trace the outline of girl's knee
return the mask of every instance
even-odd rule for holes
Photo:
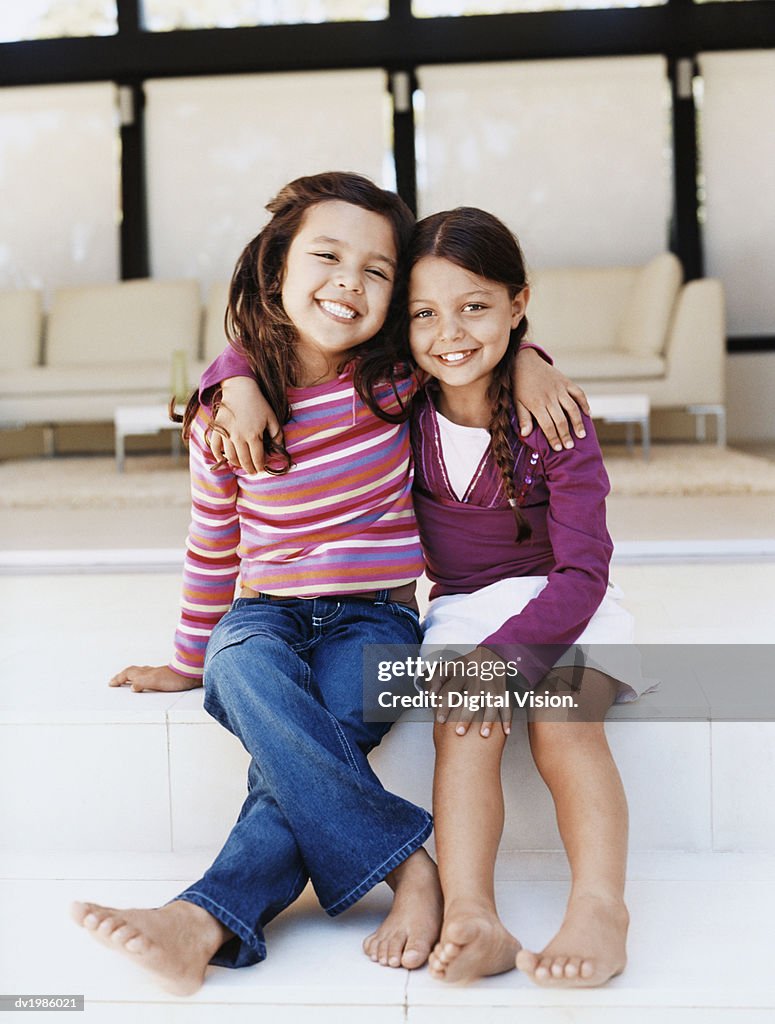
[[[536,720],[528,723],[528,732],[531,750],[536,761],[572,757],[583,752],[591,752],[597,749],[608,752],[608,746],[604,723],[600,721],[588,721],[578,722],[566,721]]]

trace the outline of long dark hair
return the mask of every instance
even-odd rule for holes
[[[377,335],[346,354],[342,364],[354,359],[354,385],[362,399],[375,414],[391,422],[400,422],[408,416],[408,406],[398,397],[397,377],[409,372],[408,351],[401,313],[406,305],[406,256],[414,224],[414,214],[396,194],[382,189],[364,176],[348,172],[329,172],[298,178],[285,186],[265,207],[273,217],[247,245],[239,256],[230,284],[225,321],[226,334],[230,344],[246,356],[264,396],[280,423],[285,424],[291,416],[286,390],[302,379],[297,347],[297,331],[282,305],[282,277],[288,250],[308,210],[325,201],[345,202],[384,216],[392,227],[397,253],[397,272],[386,320]],[[285,445],[267,435],[263,438],[267,459],[272,458],[270,472],[285,473],[292,463]],[[389,382],[399,411],[389,412],[379,403],[376,386]],[[198,393],[190,398],[183,420],[184,438],[190,434],[191,424],[199,406]],[[214,416],[221,397],[216,393],[213,403]],[[211,429],[220,429],[211,419]]]
[[[528,285],[525,263],[519,241],[497,217],[478,208],[461,207],[426,217],[416,224],[409,255],[409,272],[423,257],[432,256],[444,259],[478,276],[505,286],[512,300]],[[524,315],[515,329],[511,330],[506,352],[494,369],[488,393],[491,404],[491,416],[488,428],[491,438],[491,448],[502,477],[505,494],[513,510],[517,526],[517,540],[531,536],[530,526],[518,508],[514,480],[515,451],[517,438],[513,427],[512,382],[516,353],[529,325]]]

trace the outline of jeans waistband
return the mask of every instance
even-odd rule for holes
[[[351,599],[368,601],[376,603],[395,603],[404,604],[417,610],[417,604],[415,594],[417,582],[413,581],[395,588],[368,591],[325,594],[317,596],[323,599],[339,601]],[[240,598],[254,598],[261,597],[271,601],[294,600],[312,600],[315,598],[302,598],[292,594],[272,594],[261,592],[249,587],[242,586],[240,592]]]

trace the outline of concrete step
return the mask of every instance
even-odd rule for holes
[[[244,795],[247,757],[238,742],[202,712],[202,690],[178,694],[136,694],[107,687],[108,678],[140,655],[148,664],[166,661],[176,616],[178,577],[165,574],[1,578],[4,613],[0,631],[0,809],[3,822],[0,849],[19,850],[183,852],[219,844],[233,823]],[[763,851],[775,849],[775,807],[769,787],[775,765],[775,722],[629,721],[617,710],[606,728],[630,798],[632,850]],[[504,769],[508,814],[503,849],[517,851],[560,849],[550,798],[533,766],[523,727],[516,727],[508,746]],[[400,722],[373,756],[376,769],[388,787],[429,807],[433,756],[429,723]],[[657,636],[663,617],[669,630],[682,625],[655,596],[669,576],[639,583],[639,567],[632,567],[625,585],[643,609],[650,602],[650,636]],[[727,578],[726,601],[755,581]],[[709,610],[706,617],[718,643],[724,639]]]
[[[771,923],[775,909],[775,857],[751,854],[632,854],[629,868],[628,901],[632,917],[627,970],[602,989],[540,990],[517,971],[460,988],[436,982],[424,972],[385,969],[366,960],[360,951],[361,938],[375,927],[389,906],[390,894],[383,884],[339,919],[326,918],[310,892],[266,929],[269,954],[266,962],[238,972],[210,967],[204,988],[187,1000],[169,996],[130,962],[106,949],[68,920],[69,901],[83,898],[117,906],[153,906],[169,900],[204,869],[214,850],[195,855],[0,854],[0,992],[86,995],[86,1017],[98,1024],[130,1024],[141,1014],[145,1024],[241,1023],[261,1019],[282,1024],[361,1024],[366,1019],[377,1024],[463,1024],[520,1020],[521,1024],[652,1024],[655,1019],[673,1024],[770,1024],[775,1018],[775,985],[771,968]],[[503,918],[528,948],[542,948],[559,925],[567,892],[565,859],[553,854],[507,854],[498,859],[498,901]]]

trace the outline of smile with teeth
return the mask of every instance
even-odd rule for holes
[[[437,358],[443,362],[448,364],[460,362],[472,354],[474,350],[465,350],[461,351],[437,354]]]
[[[320,300],[320,305],[324,311],[333,316],[338,318],[350,320],[355,319],[357,315],[357,311],[346,305],[330,300]]]

